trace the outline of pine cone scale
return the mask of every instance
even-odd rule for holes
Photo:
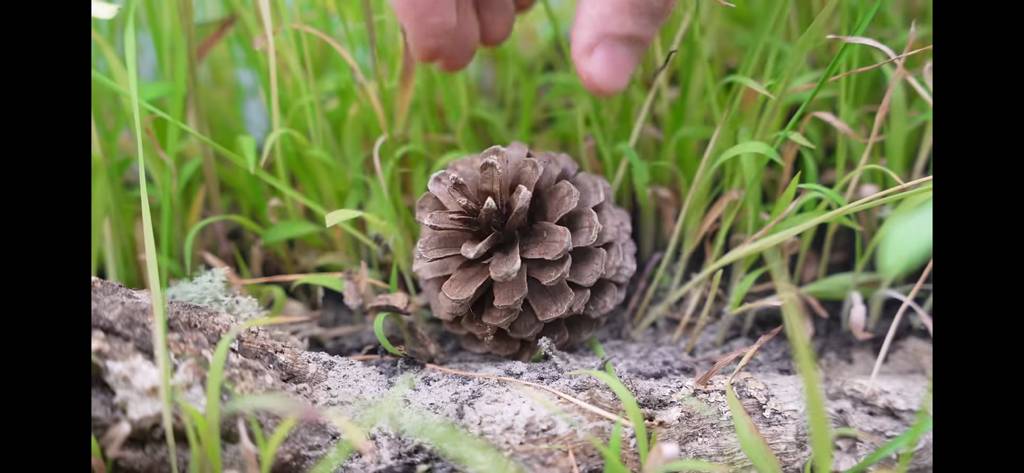
[[[572,303],[574,295],[571,289],[565,281],[546,286],[532,278],[528,278],[528,290],[526,298],[538,319],[543,322],[554,320],[567,314]]]

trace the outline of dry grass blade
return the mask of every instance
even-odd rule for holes
[[[239,281],[243,286],[248,285],[272,283],[287,282],[292,282],[313,276],[318,276],[341,277],[345,276],[345,272],[325,272],[321,273],[305,273],[278,275],[255,278],[241,279]],[[379,280],[371,278],[364,278],[367,283],[376,287],[388,289],[389,285]]]
[[[721,196],[712,206],[708,211],[700,226],[694,241],[700,241],[703,237],[711,228],[714,223],[719,219],[729,203],[740,199],[744,194],[742,190],[738,189],[733,189]]]
[[[677,51],[682,39],[688,30],[690,22],[692,18],[693,8],[685,14],[680,26],[677,30],[670,47],[670,52],[658,74],[655,79],[655,83],[649,90],[645,100],[635,120],[627,145],[631,148],[635,147],[640,135],[642,129],[658,91],[664,88],[661,84],[667,81],[667,75],[659,73],[666,68],[668,63],[674,55],[673,51]],[[611,184],[614,192],[618,190],[626,171],[626,167],[629,162],[629,159],[622,159],[617,169]]]
[[[715,297],[717,294],[722,275],[724,270],[719,270],[714,274],[711,284],[702,312],[697,321],[697,324],[690,336],[688,343],[684,350],[685,353],[691,353],[697,342],[699,336],[703,330],[706,324],[708,316],[714,303]]]
[[[674,342],[681,338],[691,318],[704,291],[704,286],[699,290],[695,291],[689,295],[686,301],[683,315],[671,340]]]
[[[828,39],[837,39],[848,43],[866,45],[882,51],[889,59],[897,64],[897,69],[904,69],[904,58],[910,55],[910,48],[915,37],[915,28],[912,24],[906,48],[902,54],[898,55],[890,48],[874,39],[860,36],[827,35]],[[934,104],[930,93],[910,74],[906,74],[905,79],[918,94],[931,106]]]
[[[237,419],[237,427],[239,434],[239,443],[242,460],[243,458],[246,473],[260,473],[258,457],[258,452],[256,447],[252,442],[248,434],[243,417],[239,416]]]
[[[264,32],[267,42],[267,47],[270,91],[271,95],[271,108],[272,130],[280,130],[280,112],[277,63],[272,17],[270,9],[269,0],[258,0],[257,2],[260,15],[264,28]],[[260,167],[265,163],[260,162]]]
[[[396,130],[400,133],[404,128],[412,98],[416,64],[403,32],[402,62],[401,62],[398,85],[398,90],[395,102],[396,114]]]
[[[917,282],[908,295],[898,310],[891,324],[877,358],[869,380],[869,386],[873,386],[876,377],[884,360],[903,314],[909,306],[909,301],[913,300],[917,293],[932,270],[933,262],[931,259],[923,271]]]
[[[390,196],[381,164],[380,155],[380,150],[383,144],[388,138],[387,133],[383,133],[376,141],[374,145],[372,155],[374,167],[385,198],[385,199],[390,200]]]
[[[707,384],[713,376],[738,358],[740,358],[750,347],[744,347],[732,351],[719,358],[710,369],[698,378],[695,382],[695,386],[701,387]]]
[[[890,81],[877,111],[868,142],[865,147],[858,164],[857,168],[862,168],[866,165],[889,109],[891,100],[895,87],[906,73],[902,61],[896,61],[897,67]],[[871,45],[880,49],[891,57],[896,56],[889,48],[869,38],[853,37],[837,37],[845,41]],[[859,182],[860,174],[856,174],[851,180],[843,197],[849,202]],[[907,46],[912,44],[914,37],[914,30],[912,27]],[[834,231],[834,226],[829,229]],[[829,234],[827,240],[831,239]]]
[[[676,247],[680,245],[679,241],[690,205],[693,200],[698,188],[703,181],[703,177],[711,161],[710,158],[724,124],[720,122],[716,128],[705,150],[675,223],[670,240],[665,250],[665,254],[638,308],[632,315],[634,325],[644,320],[641,316],[649,305],[660,280],[669,263],[675,255]],[[675,286],[680,278],[681,270],[673,280],[671,287]]]
[[[833,82],[846,77],[857,74],[869,71],[890,63],[903,60],[916,54],[934,49],[932,45],[928,45],[903,54],[891,57],[884,61],[854,69],[832,77],[827,81]],[[813,89],[816,85],[812,83],[793,87],[789,93],[798,93]],[[930,74],[930,61],[925,67],[926,74],[925,79],[930,89],[932,88]]]
[[[823,121],[831,125],[841,133],[857,141],[862,143],[866,142],[865,138],[860,136],[846,123],[832,113],[824,111],[817,111],[810,114],[810,115]]]
[[[211,266],[217,268],[224,268],[226,276],[229,282],[234,289],[240,291],[244,285],[243,280],[238,277],[233,268],[223,261],[207,251],[203,251],[201,255],[204,261]]]
[[[567,450],[568,454],[568,459],[572,467],[573,473],[580,473],[579,467],[577,462],[572,448],[568,446]]]
[[[197,48],[196,57],[196,62],[201,62],[208,54],[228,33],[237,21],[237,17],[235,15],[231,15],[220,23],[217,29],[202,41]]]
[[[116,459],[119,455],[121,447],[129,436],[131,432],[131,426],[127,421],[123,420],[109,427],[102,437],[101,442],[103,449],[108,460]]]
[[[633,427],[629,420],[610,412],[549,387],[535,383],[504,376],[467,372],[444,367],[439,365],[428,363],[424,363],[426,368],[450,374],[473,378],[491,379],[519,384],[528,386],[548,392],[574,404],[590,412],[612,421],[620,423],[625,427]],[[394,359],[394,357],[377,355],[359,355],[347,357],[349,359],[359,361],[375,360],[387,358]]]
[[[932,318],[921,306],[906,296],[892,289],[889,289],[883,292],[886,295],[909,305],[910,308],[913,309],[918,316],[921,322],[926,328],[931,336],[932,334]]]
[[[730,377],[727,383],[731,384],[733,380],[739,373],[749,362],[761,347],[781,332],[784,326],[780,325],[774,329],[764,334],[758,338],[753,345],[750,346]]]
[[[782,306],[782,301],[775,295],[747,303],[740,306],[730,313],[733,315],[738,315],[753,310],[772,307],[773,308]]]
[[[520,384],[540,389],[555,395],[572,403],[592,413],[621,424],[625,427],[633,427],[630,421],[622,417],[549,387],[531,382],[509,377],[468,372],[452,369],[433,364],[424,364],[427,368],[451,374],[474,378],[492,379]]]
[[[740,246],[749,244],[749,243],[762,237],[766,234],[780,222],[790,215],[795,210],[806,201],[806,192],[792,202],[777,216],[770,221],[762,228],[743,241]]]
[[[717,360],[712,367],[695,381],[695,386],[703,386],[707,384],[712,377],[733,361],[742,356],[741,360],[730,377],[727,382],[730,383],[740,371],[752,358],[755,353],[766,343],[772,339],[782,330],[783,326],[780,326],[762,335],[752,345],[740,348],[728,353]]]
[[[370,102],[382,131],[388,131],[387,122],[380,99],[375,89],[363,74],[354,58],[348,50],[335,40],[321,31],[301,23],[293,23],[291,27],[313,35],[321,39],[334,49],[343,59],[349,66],[356,80],[362,87]]]
[[[821,318],[826,319],[828,318],[828,313],[826,309],[822,306],[819,300],[815,297],[810,295],[803,292],[798,292],[799,295],[804,301],[812,310],[815,314]]]
[[[626,314],[633,313],[641,299],[642,296],[650,283],[650,278],[651,274],[665,254],[662,252],[657,252],[649,259],[645,266],[643,271],[637,280],[637,284],[627,305]],[[623,327],[623,334],[628,333],[628,325]]]

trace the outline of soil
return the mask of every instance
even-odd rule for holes
[[[753,343],[754,339],[738,336],[716,347],[717,326],[709,326],[697,345],[696,357],[684,355],[678,343],[671,343],[671,324],[650,330],[642,341],[620,340],[621,329],[612,324],[597,335],[608,356],[602,361],[587,349],[565,352],[549,349],[541,362],[522,363],[450,349],[437,365],[425,365],[412,360],[370,355],[343,356],[310,350],[309,333],[317,331],[315,322],[283,327],[244,330],[232,347],[227,362],[225,399],[259,393],[285,393],[320,412],[330,409],[358,422],[373,416],[375,402],[391,397],[405,410],[452,423],[487,442],[513,461],[515,469],[534,472],[602,472],[603,462],[591,440],[607,443],[613,422],[536,386],[554,390],[611,413],[623,415],[616,396],[599,380],[572,371],[598,368],[607,360],[634,395],[665,451],[678,449],[678,456],[727,464],[735,471],[752,471],[738,444],[723,390],[734,365],[728,366],[701,388],[694,380],[709,369],[718,356]],[[159,420],[158,372],[153,363],[149,294],[92,278],[92,432],[115,457],[117,471],[168,471],[168,453]],[[860,430],[861,439],[837,439],[834,469],[848,469],[883,442],[907,430],[925,397],[931,370],[931,341],[910,332],[897,340],[873,387],[867,383],[877,348],[874,344],[831,340],[845,335],[833,333],[819,354],[832,425]],[[202,411],[205,406],[206,368],[219,339],[242,320],[253,316],[244,296],[230,293],[215,277],[209,284],[174,288],[168,310],[168,339],[176,388],[183,399]],[[733,384],[740,399],[786,471],[801,471],[809,453],[801,382],[793,369],[783,333],[762,348]],[[368,447],[352,455],[340,470],[357,472],[476,471],[456,453],[418,441],[401,418],[369,425]],[[342,434],[321,416],[310,415],[299,424],[280,448],[272,471],[306,471],[335,446]],[[237,417],[225,414],[222,425],[225,470],[247,471]],[[917,445],[910,471],[932,471],[932,437],[929,432]],[[640,471],[632,429],[626,429],[623,458],[632,471]],[[189,463],[188,446],[183,431],[176,433],[179,470]],[[256,415],[266,434],[280,421],[274,414]],[[348,340],[373,341],[369,327]],[[351,344],[342,348],[352,354],[364,347]],[[755,338],[765,331],[757,326],[750,333]],[[405,391],[400,386],[408,379],[412,385]]]

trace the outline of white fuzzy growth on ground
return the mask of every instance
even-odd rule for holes
[[[265,313],[259,302],[253,297],[235,292],[228,285],[226,269],[222,268],[213,268],[201,273],[192,279],[175,282],[167,290],[168,301],[174,301],[187,302],[228,314],[237,320],[242,321],[260,316]]]

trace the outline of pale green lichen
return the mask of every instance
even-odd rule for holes
[[[251,296],[238,293],[229,286],[225,268],[212,268],[201,273],[190,280],[182,280],[171,284],[167,291],[168,300],[192,303],[209,309],[228,314],[237,320],[242,321],[264,315],[265,311],[257,300]]]

